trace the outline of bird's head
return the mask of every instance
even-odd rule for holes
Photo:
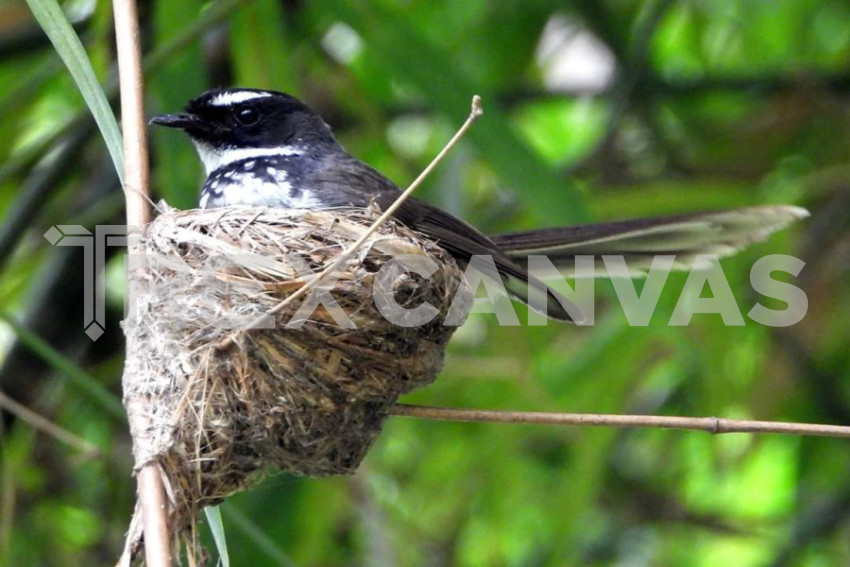
[[[328,126],[319,115],[295,97],[281,92],[240,88],[208,91],[189,102],[182,113],[160,115],[151,119],[150,123],[184,130],[193,141],[203,162],[208,174],[225,165],[246,157],[286,155],[295,155],[316,150],[320,146],[336,146],[335,141]]]

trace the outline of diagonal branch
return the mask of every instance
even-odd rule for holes
[[[12,399],[0,390],[0,408],[10,412],[29,425],[61,442],[82,452],[89,457],[101,457],[102,455],[98,448],[79,436],[63,428],[46,418]]]

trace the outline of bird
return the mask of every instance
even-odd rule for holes
[[[396,184],[372,167],[347,152],[336,140],[329,125],[309,106],[292,95],[276,91],[247,88],[210,89],[188,102],[182,112],[153,116],[151,124],[183,130],[193,142],[207,175],[197,205],[202,209],[240,205],[315,210],[350,207],[365,208],[375,205],[384,211],[403,193]],[[566,276],[574,275],[575,257],[591,256],[599,263],[603,255],[622,255],[634,277],[646,272],[656,255],[675,255],[674,268],[688,269],[699,255],[727,256],[809,214],[804,208],[788,205],[771,205],[523,231],[487,236],[464,220],[425,201],[410,197],[393,213],[396,221],[434,241],[464,266],[478,256],[492,257],[495,271],[484,276],[501,279],[508,294],[555,320],[577,322],[583,317],[575,305],[528,271],[529,256],[544,255]],[[531,300],[532,290],[546,295],[545,307]]]

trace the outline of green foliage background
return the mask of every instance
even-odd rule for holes
[[[349,150],[403,185],[422,169],[466,115],[471,94],[482,94],[486,114],[419,195],[462,216],[487,232],[768,203],[796,203],[812,210],[812,218],[722,263],[744,315],[760,298],[749,285],[749,268],[768,253],[794,254],[808,263],[796,283],[808,293],[810,309],[804,321],[790,328],[724,327],[718,315],[698,315],[686,329],[666,326],[686,276],[672,276],[649,327],[629,328],[609,283],[597,281],[597,326],[497,327],[493,316],[475,315],[456,335],[439,381],[404,401],[445,406],[553,411],[639,413],[850,423],[850,358],[848,354],[850,169],[850,4],[831,0],[531,1],[239,1],[161,0],[142,3],[150,113],[173,111],[210,85],[269,87],[299,95],[320,111]],[[850,563],[850,454],[845,440],[427,422],[392,418],[358,474],[350,478],[306,479],[279,474],[221,506],[233,565],[685,565],[842,565]],[[0,0],[0,306],[86,373],[82,376],[53,364],[10,324],[0,324],[0,386],[4,392],[101,449],[102,457],[90,458],[5,415],[0,480],[0,565],[107,565],[117,557],[134,499],[128,431],[111,403],[121,397],[121,256],[111,258],[107,272],[110,317],[105,336],[93,343],[84,335],[80,317],[82,265],[71,249],[51,247],[41,235],[53,224],[121,224],[122,200],[112,166],[75,87],[22,2]],[[539,55],[541,39],[561,25],[562,41],[589,36],[615,61],[616,77],[608,87],[551,86],[546,80],[550,61]],[[158,195],[178,207],[192,207],[203,175],[188,141],[167,130],[152,134],[153,186]],[[114,94],[112,22],[109,3],[79,0],[65,5],[103,84]]]

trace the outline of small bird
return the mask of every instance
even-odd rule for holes
[[[208,176],[200,194],[200,209],[238,205],[310,209],[377,206],[385,211],[401,193],[397,185],[368,165],[347,153],[332,135],[331,129],[315,111],[293,96],[281,92],[244,88],[210,90],[190,101],[182,113],[155,116],[150,123],[185,130],[195,146]],[[676,255],[676,267],[688,269],[696,255],[726,256],[809,214],[805,209],[792,206],[767,206],[517,232],[488,237],[464,221],[424,201],[410,197],[393,215],[401,223],[435,241],[463,265],[479,254],[492,257],[497,273],[484,275],[501,278],[509,295],[528,304],[531,287],[546,294],[546,315],[556,320],[571,321],[581,317],[577,309],[564,297],[526,270],[529,255],[546,255],[563,273],[571,273],[576,256],[622,255],[634,276],[647,270],[656,254]]]

